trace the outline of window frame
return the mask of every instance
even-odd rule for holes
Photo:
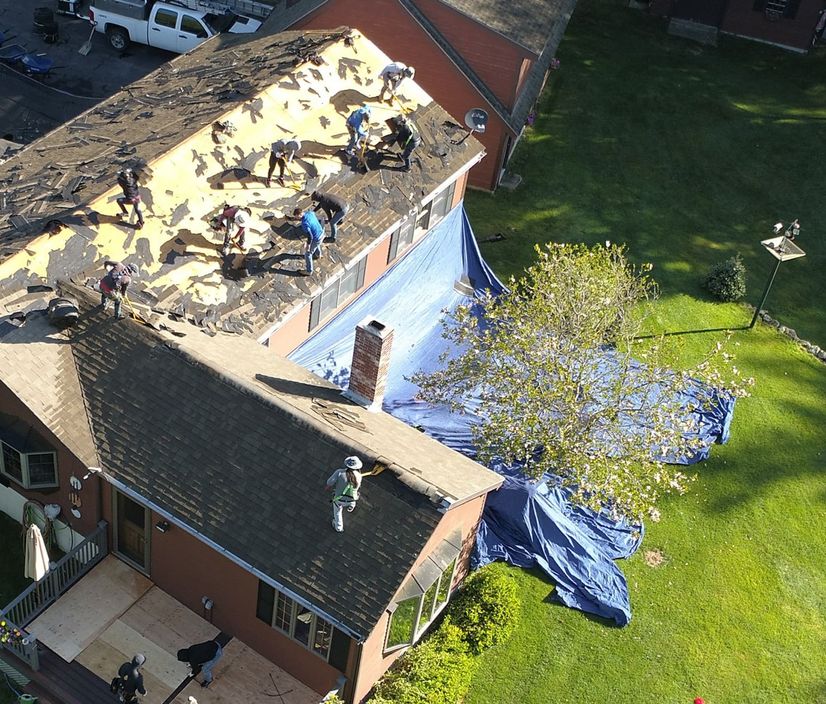
[[[57,452],[50,450],[41,450],[29,452],[23,452],[5,440],[0,440],[0,474],[26,489],[31,489],[36,490],[57,488],[60,484],[57,457]],[[44,482],[32,483],[30,474],[29,463],[29,455],[52,455],[53,481],[49,482]],[[5,447],[16,453],[20,461],[21,476],[19,478],[7,471],[5,457]]]
[[[311,302],[310,311],[309,331],[313,330],[332,315],[342,306],[345,301],[349,300],[359,292],[364,286],[367,260],[367,256],[363,257],[341,276],[324,288],[320,294],[316,295]],[[347,290],[343,292],[341,287],[342,281],[348,280],[352,277],[355,282],[353,291]],[[331,306],[329,300],[333,301]]]
[[[414,211],[402,220],[398,228],[395,229],[391,235],[388,254],[387,264],[391,264],[395,260],[412,245],[415,239],[416,226],[416,212]]]
[[[286,636],[293,642],[329,663],[334,634],[337,629],[335,625],[309,607],[301,604],[290,596],[259,580],[259,586],[258,605],[256,609],[256,617],[278,632]],[[307,643],[296,637],[296,625],[300,608],[305,609],[311,614],[307,636]],[[261,592],[262,586],[273,592],[272,607],[269,619],[263,618],[261,611]],[[317,634],[319,630],[319,622],[326,626],[328,633],[326,652],[322,653],[315,648]],[[276,618],[279,614],[279,604],[282,598],[288,602],[288,629],[286,630],[276,623]]]
[[[180,22],[180,13],[167,8],[158,8],[153,19],[154,23],[159,26],[175,30],[178,26]],[[166,16],[174,17],[174,21],[172,25],[167,22],[163,22],[159,21],[159,17],[164,17]]]
[[[454,579],[459,563],[458,555],[446,567],[441,573],[439,577],[420,594],[401,599],[393,604],[387,624],[382,653],[387,654],[403,648],[409,647],[415,644],[446,607],[450,600],[452,593]],[[392,645],[388,645],[393,619],[401,602],[407,601],[418,598],[418,602],[413,621],[412,638],[409,642]],[[436,587],[431,600],[431,615],[425,622],[421,620],[424,607],[424,598],[433,587]],[[448,577],[447,597],[443,603],[437,603],[443,580]]]
[[[456,181],[454,181],[445,188],[435,194],[431,201],[431,208],[429,224],[429,229],[431,229],[444,219],[452,209],[452,205],[455,195]]]
[[[196,17],[182,12],[180,23],[180,31],[191,35],[197,38],[208,38],[209,34],[206,28],[203,24],[203,22]],[[198,26],[196,30],[185,27],[184,24],[189,19],[194,26]]]

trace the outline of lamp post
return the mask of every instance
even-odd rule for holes
[[[794,220],[784,234],[761,241],[761,245],[776,259],[775,265],[766,285],[759,303],[750,324],[749,329],[754,327],[765,302],[781,263],[790,260],[805,257],[805,252],[793,242],[799,232],[799,220]],[[775,235],[783,230],[783,223],[777,223],[774,227]]]

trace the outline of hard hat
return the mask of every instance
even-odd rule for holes
[[[234,221],[238,226],[243,227],[247,226],[250,222],[250,217],[247,212],[243,210],[239,210],[234,217]]]
[[[131,263],[127,265],[128,270],[130,271],[133,276],[138,276],[140,272],[139,268],[136,264],[132,263]]]
[[[132,662],[133,666],[140,667],[145,663],[146,659],[145,655],[139,653],[134,656]]]
[[[369,105],[363,105],[361,109],[365,112],[363,113],[368,116],[371,115],[371,109]]]
[[[344,464],[349,469],[355,470],[359,470],[363,467],[361,460],[356,456],[351,456],[346,458]]]

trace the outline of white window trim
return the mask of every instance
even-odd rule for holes
[[[452,594],[453,581],[459,562],[458,556],[453,562],[453,568],[451,571],[447,598],[444,603],[437,607],[431,615],[430,619],[421,626],[419,624],[423,607],[423,601],[428,589],[418,596],[419,603],[415,615],[412,640],[408,642],[389,646],[387,644],[395,610],[392,611],[388,620],[385,636],[383,652],[386,654],[394,652],[400,649],[409,647],[415,644],[421,637],[427,629],[436,619],[441,613],[450,601]],[[437,585],[434,600],[438,597],[439,589],[442,581],[447,574],[443,572],[435,583]]]
[[[4,441],[0,441],[0,472],[11,481],[27,489],[38,489],[55,488],[59,486],[59,478],[57,462],[57,453],[53,451],[40,451],[28,453],[22,452],[12,445]],[[33,484],[30,479],[28,459],[29,454],[42,455],[52,455],[53,459],[54,473],[54,482],[40,483]],[[3,446],[7,447],[11,450],[17,453],[20,458],[22,482],[14,476],[6,472],[5,463],[2,450]]]
[[[307,607],[300,604],[289,596],[275,589],[270,626],[275,630],[287,636],[292,641],[329,663],[329,659],[332,642],[334,624]],[[307,645],[295,637],[295,630],[299,605],[308,610],[311,614],[310,627]],[[323,656],[313,646],[315,639],[318,619],[324,620],[330,628],[330,633],[326,652]],[[278,612],[278,602],[280,594],[291,600],[291,606],[289,620],[289,631],[284,630],[276,623],[276,616]]]

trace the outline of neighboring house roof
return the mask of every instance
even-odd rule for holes
[[[285,0],[274,0],[272,10],[258,31],[264,34],[269,34],[284,31],[309,14],[328,2],[330,0],[294,0],[290,3]]]
[[[339,389],[253,341],[237,335],[212,335],[190,324],[166,320],[166,331],[156,331],[129,320],[118,321],[92,306],[91,291],[65,284],[62,292],[79,299],[82,312],[78,326],[60,334],[50,327],[44,314],[30,313],[24,325],[0,337],[0,378],[63,442],[70,432],[78,435],[76,446],[94,448],[105,473],[317,609],[357,637],[366,637],[377,623],[438,524],[450,499],[465,500],[497,488],[503,480],[497,475],[385,413],[372,413],[343,399]],[[331,529],[330,493],[323,491],[326,478],[349,454],[359,454],[368,470],[379,457],[390,469],[364,480],[361,501],[340,535]],[[46,367],[61,358],[60,372],[19,375],[18,365]],[[62,423],[85,406],[88,425],[63,428]]]
[[[399,0],[402,4],[456,65],[470,80],[482,96],[516,135],[520,134],[529,111],[539,97],[546,73],[563,37],[565,30],[578,0],[469,0],[440,0],[479,23],[534,52],[537,56],[523,85],[513,109],[509,109],[486,84],[469,63],[419,7],[414,0]]]
[[[563,7],[567,4],[561,0],[439,0],[444,4],[464,14],[484,26],[502,35],[511,41],[539,55],[543,51],[548,35],[558,18]]]
[[[0,302],[31,284],[50,284],[60,277],[100,277],[105,257],[139,263],[142,273],[129,292],[138,300],[162,311],[174,311],[202,324],[258,336],[266,333],[364,256],[387,230],[483,155],[483,147],[473,138],[462,140],[466,132],[415,83],[406,82],[400,98],[423,137],[410,173],[401,172],[392,160],[366,174],[357,173],[338,153],[348,140],[344,120],[353,108],[369,100],[374,108],[374,138],[386,130],[383,122],[401,109],[376,102],[381,83],[377,75],[388,59],[368,40],[346,29],[329,32],[287,32],[273,36],[223,35],[176,59],[16,154],[0,167]],[[311,203],[303,193],[317,188],[343,196],[352,206],[338,244],[331,247],[311,280],[296,275],[303,267],[301,231],[282,216]],[[247,237],[248,255],[219,256],[221,237],[209,225],[223,202],[251,206],[255,223]],[[121,167],[138,165],[146,175],[141,190],[147,215],[145,229],[134,232],[117,218],[115,175]],[[290,167],[294,188],[264,188],[270,143],[294,134],[304,142],[301,156]],[[215,143],[212,128],[216,121],[229,119],[238,130],[223,143]],[[57,234],[42,234],[48,221],[57,218],[69,226]]]

